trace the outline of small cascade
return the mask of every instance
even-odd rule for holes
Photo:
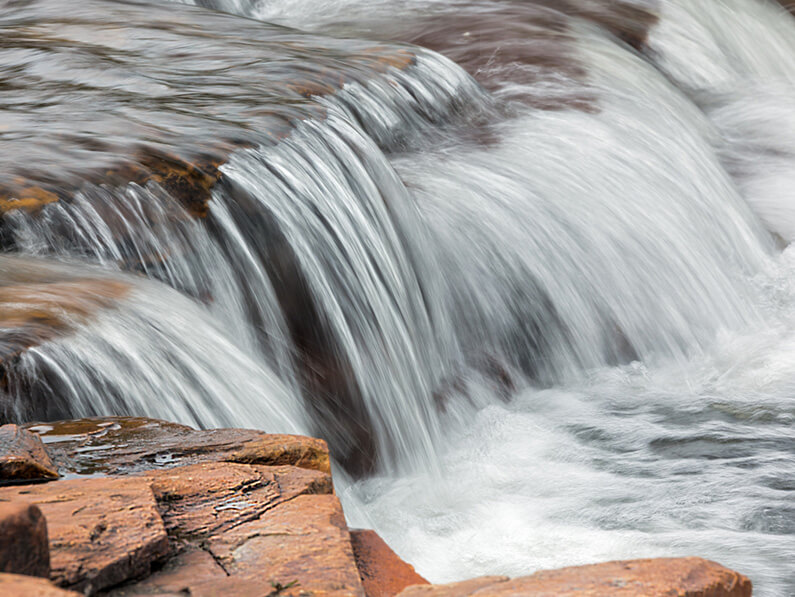
[[[761,0],[592,0],[338,1],[321,3],[328,11],[309,11],[295,0],[86,1],[67,19],[55,0],[12,3],[0,18],[0,196],[0,412],[5,421],[103,415],[144,415],[203,427],[234,426],[325,437],[343,470],[337,486],[355,523],[374,526],[434,580],[456,580],[472,572],[523,574],[535,569],[602,559],[666,555],[695,546],[741,570],[747,558],[769,597],[790,587],[778,571],[791,540],[791,477],[793,260],[795,178],[795,19],[776,2]],[[525,537],[547,537],[531,552]],[[522,541],[505,540],[519,528]]]

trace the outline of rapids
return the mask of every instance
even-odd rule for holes
[[[795,595],[795,244],[795,18],[773,0],[432,0],[317,0],[228,0],[161,2],[90,0],[66,17],[53,0],[0,1],[0,276],[0,416],[21,421],[93,415],[144,415],[202,426],[238,426],[316,434],[328,440],[339,463],[338,487],[351,524],[373,527],[430,581],[458,580],[478,574],[526,574],[541,568],[645,556],[701,555],[748,574],[761,596]],[[25,306],[46,306],[45,328]]]

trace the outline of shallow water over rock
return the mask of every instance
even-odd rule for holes
[[[792,592],[793,404],[793,221],[795,21],[779,4],[760,0],[460,1],[334,0],[307,10],[303,1],[124,2],[92,0],[69,11],[49,0],[5,2],[0,22],[0,363],[3,418],[21,421],[102,415],[155,416],[198,427],[238,426],[321,435],[351,479],[343,495],[349,518],[376,528],[431,581],[456,580],[475,573],[523,575],[539,568],[652,555],[705,555],[749,574],[763,597]],[[79,440],[81,463],[96,455],[91,437]]]

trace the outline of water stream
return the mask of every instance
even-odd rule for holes
[[[351,524],[372,527],[431,581],[458,580],[478,574],[524,575],[543,568],[622,558],[698,554],[747,573],[761,596],[795,595],[795,247],[795,19],[776,2],[762,0],[474,1],[327,0],[309,10],[298,0],[126,3],[94,0],[66,23],[49,0],[33,0],[0,17],[0,85],[16,90],[0,99],[0,200],[5,181],[27,180],[59,198],[39,209],[8,211],[1,222],[0,330],[26,346],[9,343],[0,413],[14,420],[132,413],[204,426],[241,426],[320,435],[329,441],[340,466],[337,484]],[[149,155],[204,164],[218,176],[202,205],[187,201]],[[19,312],[25,299],[57,312],[57,333],[43,333]],[[85,286],[124,289],[97,303]]]

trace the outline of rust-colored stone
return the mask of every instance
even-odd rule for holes
[[[510,581],[509,577],[503,576],[486,576],[453,583],[438,585],[419,585],[411,586],[398,594],[402,597],[458,597],[479,594],[481,590],[486,591],[498,585]]]
[[[209,538],[204,544],[230,575],[259,580],[265,585],[286,587],[279,595],[297,595],[304,593],[333,596],[365,596],[354,559],[348,532],[339,500],[334,495],[301,495],[267,512],[261,517]]]
[[[40,438],[35,434],[13,424],[0,426],[0,483],[8,482],[58,478],[58,473]]]
[[[166,594],[185,595],[189,586],[204,583],[215,580],[225,581],[229,578],[223,569],[208,552],[197,547],[189,546],[167,562],[164,567],[148,577],[134,584],[112,589],[108,592],[109,597],[125,597],[137,595],[162,595]],[[226,595],[238,594],[230,592]]]
[[[45,577],[49,577],[50,567],[48,537],[46,521],[39,508],[26,502],[0,502],[0,572]]]
[[[428,584],[428,581],[418,574],[411,565],[400,558],[383,540],[374,530],[352,530],[350,534],[353,551],[356,562],[363,585],[367,597],[392,597],[407,587],[413,585]]]
[[[699,558],[666,558],[611,562],[539,572],[530,576],[511,580],[503,579],[481,579],[482,584],[455,583],[451,585],[423,586],[411,587],[400,593],[401,597],[454,597],[474,595],[481,597],[512,597],[516,596],[539,597],[636,597],[750,597],[752,592],[751,583],[745,576],[713,562]]]
[[[248,441],[239,449],[229,453],[224,459],[233,462],[252,464],[275,465],[291,465],[323,472],[330,473],[330,459],[327,445],[323,440],[301,436],[278,434],[262,434],[259,438]]]
[[[152,492],[145,479],[92,478],[64,481],[42,485],[0,488],[0,500],[22,500],[37,504],[47,518],[49,535],[51,562],[51,579],[59,585],[92,593],[134,577],[149,573],[151,564],[168,554],[168,542],[166,532],[158,512]]]
[[[49,580],[30,576],[4,573],[0,573],[0,595],[8,596],[31,597],[82,597],[80,593],[59,588]]]

